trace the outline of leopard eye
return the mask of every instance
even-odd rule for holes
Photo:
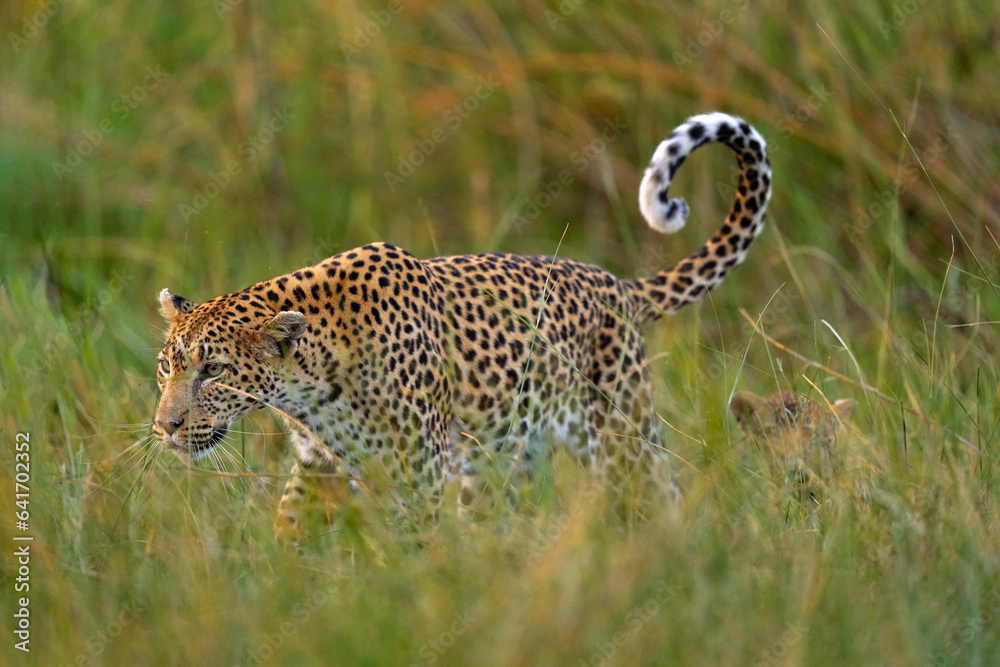
[[[164,377],[168,377],[170,373],[170,365],[168,359],[160,359],[158,362],[158,371],[160,375]]]
[[[215,377],[221,374],[224,370],[224,365],[219,362],[210,362],[204,365],[204,375],[211,377]]]

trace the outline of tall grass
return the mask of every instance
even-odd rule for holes
[[[13,0],[0,6],[0,332],[0,492],[9,511],[0,521],[4,664],[995,664],[1000,655],[997,508],[1000,197],[998,10],[994,3],[878,2],[849,10],[772,0],[679,6],[650,2],[476,3],[50,2]],[[681,509],[626,526],[587,491],[588,478],[569,465],[555,466],[527,491],[537,508],[469,529],[447,517],[415,544],[359,499],[325,537],[300,553],[275,542],[270,521],[291,459],[279,429],[266,414],[241,422],[233,445],[246,463],[188,468],[146,438],[156,402],[154,358],[164,335],[154,296],[163,287],[200,301],[373,240],[391,241],[421,256],[498,250],[531,253],[559,253],[600,264],[623,276],[652,273],[697,246],[721,220],[731,200],[732,156],[714,147],[690,159],[673,187],[692,204],[692,220],[676,238],[665,240],[642,226],[634,200],[642,168],[659,140],[688,116],[711,108],[745,115],[770,142],[775,190],[767,228],[738,273],[704,303],[648,329],[658,406],[687,496]],[[725,407],[733,388],[855,398],[859,404],[837,444],[840,466],[816,525],[801,517],[761,452],[739,434]],[[15,650],[15,444],[18,432],[31,433],[31,654]],[[625,124],[613,140],[597,141],[607,122]],[[553,196],[552,182],[566,169],[573,180]]]

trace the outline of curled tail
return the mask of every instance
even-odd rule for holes
[[[743,262],[749,246],[763,229],[764,218],[771,195],[771,171],[764,140],[758,132],[741,118],[716,112],[691,117],[658,146],[640,185],[639,204],[646,221],[653,229],[665,233],[674,233],[684,226],[689,212],[688,204],[681,198],[669,199],[667,193],[672,179],[689,154],[703,145],[715,142],[723,143],[736,153],[739,169],[736,198],[724,223],[702,248],[675,265],[651,277],[623,281],[639,310],[636,317],[640,323],[665,314],[672,314],[685,305],[695,302],[720,284],[733,268]]]

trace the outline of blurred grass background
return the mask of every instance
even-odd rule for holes
[[[696,6],[649,2],[343,2],[76,2],[9,0],[0,6],[0,415],[4,545],[13,544],[14,434],[30,431],[32,447],[32,653],[13,649],[16,563],[5,546],[1,572],[4,664],[507,664],[997,664],[1000,648],[997,505],[1000,206],[1000,11],[994,2],[876,2],[844,9],[776,0],[706,2]],[[728,211],[734,177],[731,154],[719,147],[698,152],[673,187],[692,204],[690,225],[668,240],[644,228],[634,200],[642,170],[658,142],[689,115],[713,109],[744,115],[768,138],[775,176],[768,226],[741,269],[711,299],[647,330],[662,414],[688,497],[682,510],[627,527],[572,489],[587,483],[568,465],[539,482],[537,514],[501,516],[496,531],[444,524],[418,547],[398,531],[348,513],[326,539],[300,555],[275,543],[270,524],[289,458],[277,428],[266,415],[244,421],[238,447],[252,476],[228,477],[131,445],[145,436],[156,402],[155,355],[163,336],[154,296],[163,287],[200,301],[374,240],[390,241],[421,256],[488,251],[539,253],[559,252],[629,276],[655,272],[698,246]],[[837,444],[841,466],[816,529],[792,507],[762,453],[740,436],[725,407],[733,388],[858,399],[852,422]],[[775,342],[767,344],[739,312],[742,307]],[[565,169],[573,179],[554,197],[552,184]],[[604,142],[608,122],[621,130]]]

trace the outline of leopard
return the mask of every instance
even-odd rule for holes
[[[811,522],[816,523],[816,509],[823,503],[824,491],[833,475],[836,462],[841,458],[835,450],[838,436],[844,422],[848,420],[855,405],[854,399],[847,398],[818,402],[794,391],[781,391],[762,397],[750,391],[735,392],[730,402],[729,407],[741,431],[758,444],[771,472],[797,506],[810,516]]]
[[[156,370],[160,396],[151,431],[162,445],[188,461],[205,457],[221,444],[237,419],[268,407],[284,421],[297,456],[279,503],[276,530],[292,537],[303,535],[306,498],[322,495],[335,507],[362,493],[405,511],[418,503],[435,517],[449,489],[457,488],[458,509],[470,511],[483,492],[484,466],[508,465],[529,476],[533,462],[563,451],[593,474],[599,484],[627,495],[661,494],[670,502],[682,496],[654,408],[652,375],[640,327],[704,298],[740,264],[762,230],[771,195],[771,169],[764,137],[744,119],[720,111],[690,117],[657,146],[639,185],[639,208],[647,224],[661,234],[683,229],[691,209],[685,200],[667,195],[672,181],[689,154],[703,146],[718,142],[735,152],[738,172],[734,202],[719,228],[697,251],[652,275],[621,279],[603,268],[566,257],[492,253],[420,258],[390,243],[374,242],[335,255],[312,265],[199,303],[162,289],[158,308],[168,327]]]

